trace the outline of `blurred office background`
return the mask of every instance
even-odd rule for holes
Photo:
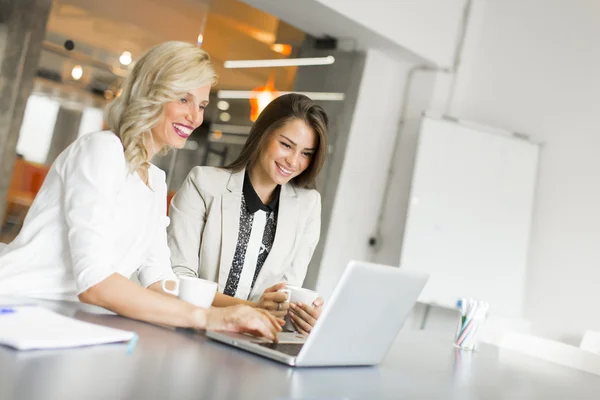
[[[185,148],[154,161],[168,173],[169,190],[174,193],[194,165],[223,165],[237,156],[251,125],[251,93],[271,96],[273,92],[297,91],[310,92],[329,113],[332,121],[329,159],[318,184],[323,198],[322,235],[305,283],[327,296],[352,258],[398,266],[401,255],[422,113],[435,112],[524,134],[541,144],[528,247],[522,318],[531,322],[532,333],[575,344],[586,329],[600,330],[600,317],[594,306],[600,303],[600,210],[600,136],[597,132],[600,112],[600,46],[600,2],[596,0],[374,0],[366,3],[341,0],[163,0],[14,0],[0,3],[0,105],[0,209],[5,210],[1,238],[6,242],[16,234],[52,160],[77,137],[103,128],[102,107],[118,94],[119,81],[127,74],[131,64],[145,49],[167,40],[195,41],[211,54],[221,80],[213,90],[204,123],[192,136]],[[225,61],[285,59],[332,56],[335,62],[323,65],[256,68],[225,68]]]

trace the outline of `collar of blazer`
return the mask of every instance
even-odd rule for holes
[[[270,276],[278,274],[282,275],[287,266],[286,262],[294,247],[297,235],[298,221],[298,205],[297,192],[292,184],[286,183],[281,189],[276,232],[272,248],[258,276],[254,288],[262,287],[261,283]],[[219,287],[224,289],[235,254],[239,232],[239,227],[241,200],[243,193],[243,182],[245,170],[231,173],[227,186],[228,192],[223,194],[222,203],[222,252],[219,271]],[[245,299],[255,293],[240,293]]]

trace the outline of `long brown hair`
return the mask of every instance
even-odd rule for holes
[[[325,161],[327,153],[328,116],[323,109],[307,96],[295,93],[290,93],[274,99],[261,113],[251,128],[248,138],[240,154],[236,160],[225,168],[236,172],[246,168],[250,168],[254,166],[270,135],[276,130],[290,121],[297,119],[304,121],[316,134],[316,146],[309,165],[301,174],[292,179],[292,183],[298,187],[314,189],[317,177]]]

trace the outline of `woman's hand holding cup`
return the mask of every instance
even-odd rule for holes
[[[319,297],[313,301],[312,305],[300,302],[295,304],[293,302],[290,306],[290,316],[291,322],[297,332],[305,335],[309,334],[320,316],[322,311],[322,306],[324,302],[323,298]]]
[[[258,302],[257,307],[268,311],[277,318],[284,318],[288,311],[289,305],[289,291],[285,290],[286,282],[281,282],[266,289],[262,295]]]
[[[324,301],[316,292],[299,287],[287,286],[286,282],[281,282],[265,290],[256,306],[268,311],[278,318],[285,318],[287,322],[285,328],[290,331],[294,330],[299,333],[307,335],[311,332],[321,314]]]

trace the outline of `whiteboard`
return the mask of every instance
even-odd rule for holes
[[[422,121],[411,190],[410,202],[403,239],[400,267],[430,273],[430,278],[418,301],[454,308],[458,298],[467,297],[490,302],[490,314],[511,317],[522,317],[525,288],[527,260],[539,151],[539,145],[504,132],[454,120],[425,116]]]

